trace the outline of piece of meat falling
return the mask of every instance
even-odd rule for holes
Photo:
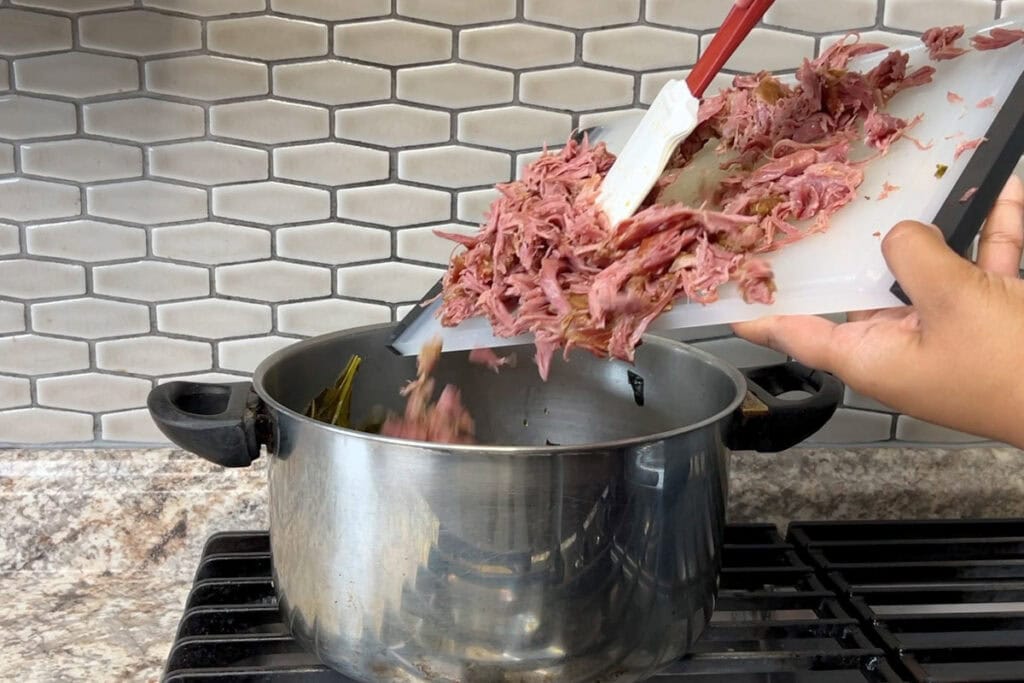
[[[976,50],[983,51],[999,49],[1009,46],[1017,42],[1024,43],[1024,30],[1020,29],[992,28],[988,36],[982,35],[977,35],[972,38],[972,45]]]
[[[954,155],[954,161],[958,160],[963,154],[976,149],[982,144],[987,141],[987,137],[982,137],[966,141],[959,144],[956,149]]]
[[[950,104],[956,104],[964,102],[964,98],[958,94],[952,91],[948,91],[946,96],[947,100]]]
[[[965,30],[963,25],[954,25],[945,27],[935,27],[924,32],[920,38],[928,49],[929,56],[932,60],[939,61],[954,59],[968,53],[967,49],[956,47],[955,43],[964,35]]]
[[[961,203],[966,203],[971,200],[978,190],[978,187],[971,187],[963,194],[959,201]]]
[[[877,199],[880,201],[885,199],[889,197],[892,193],[899,190],[901,186],[893,185],[886,181],[883,184],[882,190]]]
[[[431,376],[440,356],[442,347],[440,339],[434,339],[422,348],[417,360],[417,377],[406,385],[400,393],[407,399],[403,416],[389,414],[382,426],[380,433],[385,436],[433,443],[470,444],[475,442],[473,420],[461,401],[460,391],[452,385],[445,386],[436,402],[431,402],[436,382]]]
[[[469,356],[469,361],[474,364],[483,365],[497,373],[504,366],[515,367],[515,355],[511,354],[507,356],[499,356],[493,349],[487,348],[478,348],[470,351]]]
[[[975,106],[979,109],[991,108],[994,104],[995,99],[991,95],[979,101]]]

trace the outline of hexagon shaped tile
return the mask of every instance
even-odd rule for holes
[[[392,303],[418,301],[443,275],[443,270],[397,262],[389,262],[362,266],[344,267],[338,271],[338,293],[343,296],[381,300]]]
[[[82,442],[92,440],[94,435],[92,415],[37,408],[27,408],[0,413],[0,431],[9,442],[21,444],[66,443]]]
[[[0,376],[0,409],[7,409],[21,407],[31,404],[30,381],[26,378],[20,378]]]
[[[49,142],[35,142],[22,145],[21,150],[22,169],[28,173],[78,181],[91,181],[142,176],[142,154],[140,148],[94,140],[74,139]]]
[[[135,0],[76,0],[73,4],[65,0],[11,0],[11,4],[19,6],[40,8],[53,10],[63,13],[71,14],[131,6]]]
[[[5,219],[25,221],[40,220],[78,215],[81,211],[81,194],[78,188],[74,186],[17,177],[0,178],[0,219]]]
[[[58,408],[89,411],[110,411],[145,406],[148,394],[152,386],[150,381],[141,379],[101,373],[85,373],[67,376],[43,378],[36,381],[37,397],[40,405]]]
[[[20,252],[20,241],[18,228],[14,225],[0,223],[0,255],[14,254]]]
[[[11,301],[0,300],[0,334],[7,334],[24,331],[26,329],[25,314],[25,305]]]
[[[397,75],[397,96],[401,99],[443,107],[464,108],[507,103],[512,100],[514,79],[511,73],[464,64],[455,63],[400,69]]]
[[[582,111],[632,104],[634,92],[634,78],[628,75],[581,67],[568,67],[560,69],[525,73],[521,76],[520,97],[523,102],[567,110]]]
[[[273,154],[275,176],[319,184],[337,186],[386,179],[389,174],[390,160],[386,152],[351,145],[330,142],[308,145],[292,146],[275,149]]]
[[[21,10],[9,9],[0,9],[0,55],[18,55],[72,48],[72,24],[68,18]]]
[[[404,21],[388,19],[380,21],[337,25],[334,30],[334,50],[336,55],[363,61],[397,66],[401,65],[448,60],[452,58],[452,32],[447,29]]]
[[[360,227],[338,223],[328,223],[279,229],[276,233],[278,255],[286,258],[326,264],[336,265],[388,258],[391,252],[391,236],[389,232],[381,229]]]
[[[524,107],[506,107],[462,113],[458,119],[458,137],[462,141],[474,144],[517,150],[542,147],[546,144],[553,145],[564,144],[572,129],[572,120],[570,115]]]
[[[368,107],[340,109],[335,113],[335,134],[341,138],[397,148],[406,146],[449,141],[451,132],[451,116],[446,112],[394,104],[384,104]]]
[[[390,308],[381,305],[335,299],[324,299],[291,304],[281,305],[278,309],[278,326],[281,332],[306,336],[314,336],[357,327],[386,323],[391,320]]]
[[[208,343],[154,336],[148,336],[128,339],[97,342],[95,349],[96,361],[98,369],[147,375],[162,375],[203,371],[212,368],[212,346]]]
[[[102,440],[109,441],[154,444],[163,444],[168,443],[168,439],[155,424],[148,410],[144,409],[138,409],[106,414],[100,417]]]
[[[699,42],[696,35],[647,26],[631,26],[590,32],[583,38],[583,60],[595,64],[639,71],[674,68],[692,64],[696,61]]]
[[[511,156],[507,154],[458,146],[450,146],[416,150],[403,151],[398,154],[399,178],[427,184],[455,188],[467,187],[477,185],[491,185],[509,180],[511,175]]]
[[[517,69],[546,66],[553,66],[573,62],[575,54],[575,36],[570,32],[526,24],[506,24],[464,30],[460,32],[459,49],[461,59]]]
[[[786,32],[762,28],[754,28],[723,68],[744,72],[756,72],[762,69],[772,71],[796,68],[807,57],[814,56],[814,38]],[[707,48],[714,34],[706,34],[701,37],[701,52]]]
[[[324,190],[271,181],[213,188],[212,211],[217,216],[270,225],[327,219],[330,214],[330,193]]]
[[[153,142],[203,136],[205,129],[204,113],[201,107],[143,97],[124,100],[83,104],[84,130],[89,133],[143,142]]]
[[[174,11],[197,16],[209,17],[259,11],[266,9],[266,0],[218,0],[214,4],[205,0],[144,0],[143,6]]]
[[[271,9],[276,12],[332,21],[342,21],[372,17],[388,14],[391,9],[391,0],[346,0],[342,3],[335,0],[271,0]]]
[[[0,372],[28,375],[38,375],[79,370],[89,368],[89,348],[86,342],[61,339],[36,335],[28,334],[8,337],[0,337]]]
[[[119,225],[87,219],[28,226],[26,230],[26,247],[29,254],[84,261],[98,261],[140,258],[146,255],[146,237],[144,229]]]
[[[186,335],[199,338],[217,339],[264,334],[270,332],[272,324],[270,306],[219,299],[204,299],[157,306],[157,324],[159,332]]]
[[[85,294],[85,272],[83,266],[29,259],[0,260],[0,295],[23,299],[48,298],[81,294]]]
[[[74,104],[18,95],[0,95],[0,136],[15,139],[42,137],[74,133],[76,129]]]
[[[692,0],[683,3],[678,0],[647,0],[646,7],[646,17],[648,21],[697,31],[718,28],[730,10],[730,3],[704,2]]]
[[[267,60],[290,59],[323,55],[327,53],[328,36],[326,27],[322,24],[275,16],[254,16],[212,21],[207,24],[207,42],[210,50],[236,56]]]
[[[199,21],[142,10],[134,10],[124,12],[90,15],[79,19],[80,42],[83,47],[96,48],[108,51],[136,55],[149,55],[194,50],[202,47],[201,26]]]
[[[268,92],[268,68],[265,64],[209,55],[198,55],[150,61],[145,64],[146,83],[151,91],[211,101],[240,97],[262,95]]]
[[[397,0],[397,12],[401,15],[440,23],[457,24],[468,24],[498,21],[512,19],[516,14],[516,0],[478,0],[468,3],[463,0]]]
[[[14,161],[14,149],[13,145],[6,143],[0,143],[0,174],[14,173],[13,172],[15,168]]]
[[[457,219],[478,225],[484,221],[484,217],[499,194],[495,188],[486,188],[480,190],[460,192],[457,199]]]
[[[385,99],[391,95],[391,74],[386,69],[334,60],[279,65],[274,67],[274,95],[332,105],[350,104]]]
[[[275,302],[329,295],[331,291],[331,272],[326,268],[276,261],[265,261],[260,262],[218,267],[216,271],[216,289],[219,294],[257,300]]]
[[[275,336],[266,336],[258,338],[218,342],[218,354],[219,364],[221,369],[243,372],[253,372],[260,363],[273,353],[297,342],[298,339]]]
[[[192,224],[157,228],[152,231],[152,246],[154,255],[172,259],[208,264],[219,264],[268,258],[271,254],[271,235],[267,230],[216,222],[203,222]]]
[[[148,333],[150,329],[149,309],[145,306],[94,298],[78,299],[36,304],[31,306],[30,313],[34,332],[92,339]]]
[[[269,156],[266,150],[205,140],[192,142],[152,147],[147,150],[150,173],[154,176],[159,176],[210,185],[265,179],[269,176]]]
[[[207,217],[207,192],[201,189],[145,180],[122,183],[87,187],[86,199],[89,215],[144,224],[179,221]]]
[[[266,143],[277,143],[324,138],[330,134],[329,112],[323,108],[275,100],[261,100],[213,106],[210,112],[210,133],[220,136]]]
[[[8,61],[0,59],[0,91],[8,90],[10,86],[8,71]]]
[[[375,186],[344,189],[337,191],[337,209],[339,217],[362,222],[387,225],[393,227],[441,222],[451,218],[451,198],[450,193],[397,184],[385,184]]]
[[[47,56],[20,59],[14,62],[14,74],[15,84],[20,91],[59,95],[70,97],[84,97],[137,90],[139,86],[138,65],[134,60],[77,52],[68,52]]]
[[[396,235],[397,245],[397,254],[400,258],[435,263],[441,265],[447,265],[454,254],[465,250],[460,244],[436,235],[435,230],[464,235],[471,235],[477,232],[478,228],[455,224],[407,229],[398,231]]]
[[[209,295],[210,276],[206,269],[154,261],[139,262],[95,267],[93,271],[93,289],[98,294],[145,301],[162,301],[191,298]]]
[[[576,28],[591,28],[616,24],[632,23],[639,19],[641,0],[602,0],[599,4],[588,0],[561,0],[554,2],[547,0],[525,0],[524,15],[528,20]]]

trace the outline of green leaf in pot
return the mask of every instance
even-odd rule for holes
[[[349,428],[351,417],[351,401],[355,377],[362,362],[361,356],[353,355],[349,360],[344,370],[333,385],[326,388],[315,398],[311,402],[305,413],[308,417],[340,427]]]

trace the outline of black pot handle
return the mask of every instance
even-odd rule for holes
[[[249,382],[214,384],[179,381],[172,381],[156,387],[150,392],[147,401],[149,411],[158,428],[175,444],[216,464],[226,467],[248,467],[260,454],[261,439],[260,428],[262,403]]]
[[[778,452],[795,446],[822,428],[833,415],[843,399],[844,385],[831,374],[814,370],[795,361],[780,364],[740,370],[748,379],[748,393],[736,415],[726,439],[728,447],[733,450],[752,450],[762,452]],[[808,397],[791,400],[778,397],[790,391],[802,391],[808,393]]]

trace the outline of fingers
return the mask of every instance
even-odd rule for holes
[[[977,265],[984,270],[995,274],[1014,278],[1018,276],[1024,245],[1024,183],[1014,174],[1004,187],[981,232],[978,251]]]
[[[980,271],[949,248],[942,233],[935,227],[911,221],[905,221],[896,225],[886,236],[882,243],[883,254],[890,269],[915,306],[926,319],[930,313],[954,308],[962,302],[965,291],[977,280]]]
[[[751,342],[768,347],[792,357],[803,364],[826,371],[835,372],[835,361],[834,346],[831,342],[831,335],[837,324],[826,319],[815,316],[774,316],[753,321],[734,324],[733,329],[737,335]]]

